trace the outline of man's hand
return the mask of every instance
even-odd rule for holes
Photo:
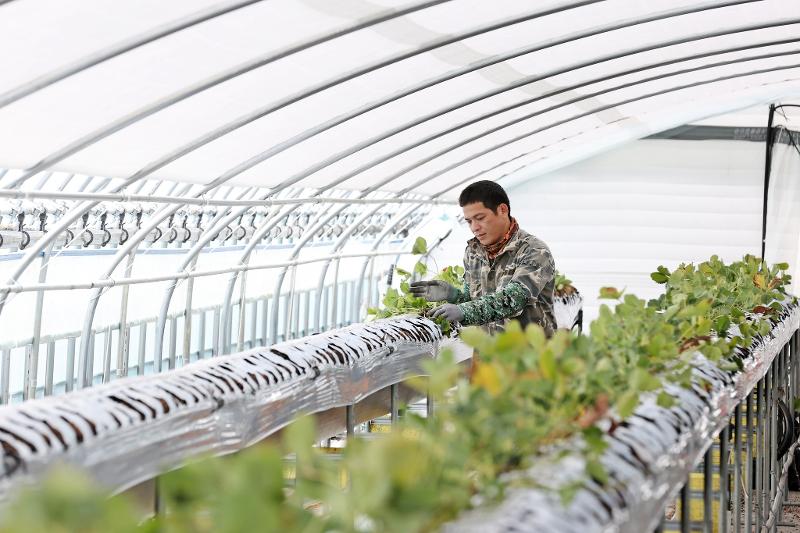
[[[457,304],[448,303],[439,306],[432,310],[431,316],[435,318],[444,318],[452,323],[460,323],[464,318],[464,313]]]
[[[413,296],[423,298],[429,302],[447,301],[452,303],[456,301],[457,295],[457,289],[447,282],[439,280],[433,280],[429,281],[422,281],[412,282],[408,288]]]

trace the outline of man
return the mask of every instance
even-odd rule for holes
[[[548,336],[552,335],[556,327],[553,309],[555,266],[550,250],[543,241],[519,228],[516,220],[510,216],[510,201],[504,189],[497,183],[484,180],[471,184],[462,191],[459,198],[465,220],[475,237],[468,241],[464,257],[465,273],[464,288],[460,290],[443,281],[421,281],[410,284],[410,293],[434,302],[447,301],[432,311],[434,317],[443,317],[451,322],[466,325],[482,325],[490,332],[501,330],[508,319],[517,319],[523,328],[532,323],[541,325]]]

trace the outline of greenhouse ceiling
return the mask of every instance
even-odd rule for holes
[[[478,177],[513,181],[584,158],[619,144],[698,119],[800,94],[800,2],[793,0],[583,0],[579,1],[391,0],[190,0],[121,2],[86,0],[78,4],[49,0],[0,0],[0,168],[26,169],[0,179],[0,188],[35,188],[37,173],[60,171],[116,178],[114,187],[99,192],[118,192],[145,178],[208,184],[209,190],[225,183],[282,189],[290,187],[378,190],[452,198],[462,183]]]

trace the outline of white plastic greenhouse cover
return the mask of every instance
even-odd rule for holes
[[[461,184],[477,176],[515,182],[595,154],[620,143],[712,115],[800,93],[800,3],[796,0],[591,0],[574,1],[394,0],[102,1],[15,0],[0,3],[0,167],[28,170],[0,181],[0,187],[33,187],[36,173],[53,170],[134,180],[146,177],[199,183],[222,182],[270,187],[292,184],[310,188],[340,183],[340,187],[362,190],[368,187],[453,197]]]

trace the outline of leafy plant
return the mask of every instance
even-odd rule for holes
[[[568,296],[576,292],[576,288],[574,287],[571,280],[566,277],[562,272],[556,271],[555,276],[555,286],[554,291],[556,295],[563,296]]]
[[[368,308],[367,313],[367,320],[390,317],[407,314],[418,314],[427,316],[439,303],[428,302],[423,298],[419,298],[412,295],[409,288],[411,279],[414,275],[424,276],[428,274],[428,269],[426,264],[419,260],[415,264],[412,272],[396,267],[395,271],[400,278],[399,290],[392,287],[388,288],[382,300],[382,308]],[[432,279],[445,281],[460,290],[464,288],[464,268],[460,266],[448,266],[438,273]],[[418,236],[412,248],[412,253],[416,255],[424,255],[428,254],[427,243],[424,238]],[[452,333],[452,325],[444,318],[432,318],[442,330],[444,336]]]
[[[781,303],[789,299],[786,288],[791,281],[791,276],[787,274],[789,264],[779,263],[767,268],[760,258],[748,254],[742,260],[726,265],[716,255],[699,265],[681,264],[672,272],[660,265],[651,275],[652,280],[665,285],[665,292],[650,304],[664,312],[667,320],[686,320],[698,329],[692,336],[688,332],[682,336],[681,342],[698,346],[705,355],[714,361],[729,355],[736,346],[750,347],[754,337],[766,334],[772,327],[770,318],[783,307]],[[703,348],[710,343],[706,338],[712,332],[721,337],[730,333],[731,338],[720,354],[717,350]],[[698,311],[693,314],[685,309],[693,307]]]
[[[309,446],[316,436],[309,418],[297,421],[288,429],[282,449],[260,446],[232,457],[199,462],[164,476],[162,486],[169,512],[137,527],[128,508],[117,499],[103,500],[97,490],[66,491],[48,482],[42,492],[25,495],[8,513],[0,531],[100,531],[107,523],[107,530],[177,532],[248,531],[255,522],[261,529],[310,532],[433,531],[469,507],[501,499],[508,487],[525,482],[557,491],[565,502],[590,478],[603,485],[613,484],[600,459],[607,446],[604,434],[615,430],[648,395],[665,408],[675,403],[664,387],[668,382],[689,388],[697,350],[726,370],[737,371],[736,346],[750,346],[757,336],[766,333],[782,303],[789,302],[787,265],[763,266],[759,259],[749,256],[728,266],[715,257],[699,265],[680,265],[674,272],[659,266],[652,279],[665,285],[665,294],[648,302],[609,286],[601,289],[604,296],[618,301],[614,307],[602,305],[588,337],[561,330],[548,340],[540,327],[533,325],[524,330],[512,321],[503,333],[491,336],[479,328],[463,328],[460,338],[480,354],[471,381],[465,379],[448,351],[424,364],[428,379],[409,382],[431,394],[438,408],[432,419],[409,415],[387,437],[376,440],[350,440],[340,462],[326,460],[321,452]],[[516,474],[555,452],[568,452],[583,459],[586,477],[558,486]],[[283,487],[284,456],[296,453],[296,484]],[[395,309],[417,308],[402,289],[390,301]],[[457,281],[458,269],[444,273]]]

